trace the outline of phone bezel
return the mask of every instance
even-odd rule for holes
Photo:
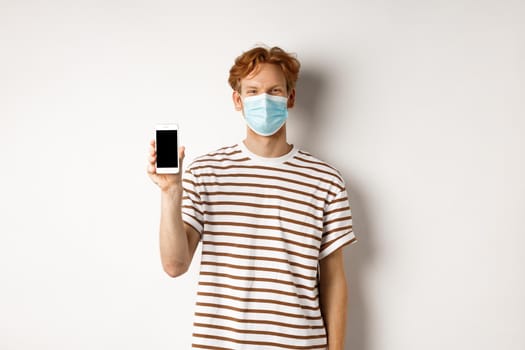
[[[180,132],[179,127],[177,123],[160,123],[156,125],[155,132],[155,152],[157,149],[157,131],[164,131],[177,130],[177,147],[181,146],[180,145]],[[158,167],[156,162],[156,172],[159,174],[178,174],[180,170],[180,160],[178,156],[177,167]]]

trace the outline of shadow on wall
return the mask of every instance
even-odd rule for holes
[[[297,135],[299,144],[309,149],[316,149],[316,130],[318,130],[322,108],[321,104],[324,98],[323,94],[326,90],[325,74],[319,70],[307,69],[303,69],[297,82],[296,104],[295,108],[301,120],[298,126],[302,131]]]
[[[344,260],[348,286],[348,303],[345,350],[365,350],[370,349],[368,326],[368,316],[367,299],[363,292],[362,284],[365,264],[371,259],[371,250],[369,244],[369,227],[366,217],[364,199],[359,196],[359,191],[351,185],[349,174],[344,174],[349,195],[353,218],[358,217],[359,229],[355,227],[356,219],[353,220],[355,234],[358,241],[351,245],[344,248]],[[300,145],[307,149],[318,149],[318,143],[323,141],[316,138],[320,134],[330,134],[325,132],[319,132],[320,128],[328,126],[320,122],[324,113],[323,102],[326,96],[327,86],[327,75],[322,72],[324,71],[304,68],[296,86],[297,94],[296,105],[297,113],[301,119],[297,126],[302,131],[295,136]]]
[[[348,302],[345,349],[351,350],[356,349],[366,350],[372,348],[368,340],[372,338],[369,333],[368,310],[368,306],[369,302],[364,292],[363,283],[366,264],[368,264],[372,258],[372,250],[370,233],[372,231],[368,222],[364,203],[367,201],[360,197],[359,191],[354,188],[349,181],[345,178],[347,185],[352,213],[354,230],[357,242],[345,248],[344,261],[348,287]]]

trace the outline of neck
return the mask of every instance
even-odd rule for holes
[[[252,131],[248,126],[247,131],[246,139],[243,141],[245,145],[250,151],[259,156],[269,158],[282,156],[286,154],[292,149],[292,145],[288,144],[286,138],[286,125],[284,125],[276,134],[269,136],[261,136]]]

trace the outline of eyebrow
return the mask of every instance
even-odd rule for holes
[[[280,84],[275,84],[277,85],[270,86],[269,89],[280,88],[284,88],[284,86]],[[249,89],[259,89],[260,87],[261,86],[249,85],[244,88]]]

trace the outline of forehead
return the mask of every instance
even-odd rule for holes
[[[241,79],[241,86],[252,85],[281,85],[286,86],[286,79],[284,74],[279,66],[275,64],[262,63],[257,66],[249,75]]]

